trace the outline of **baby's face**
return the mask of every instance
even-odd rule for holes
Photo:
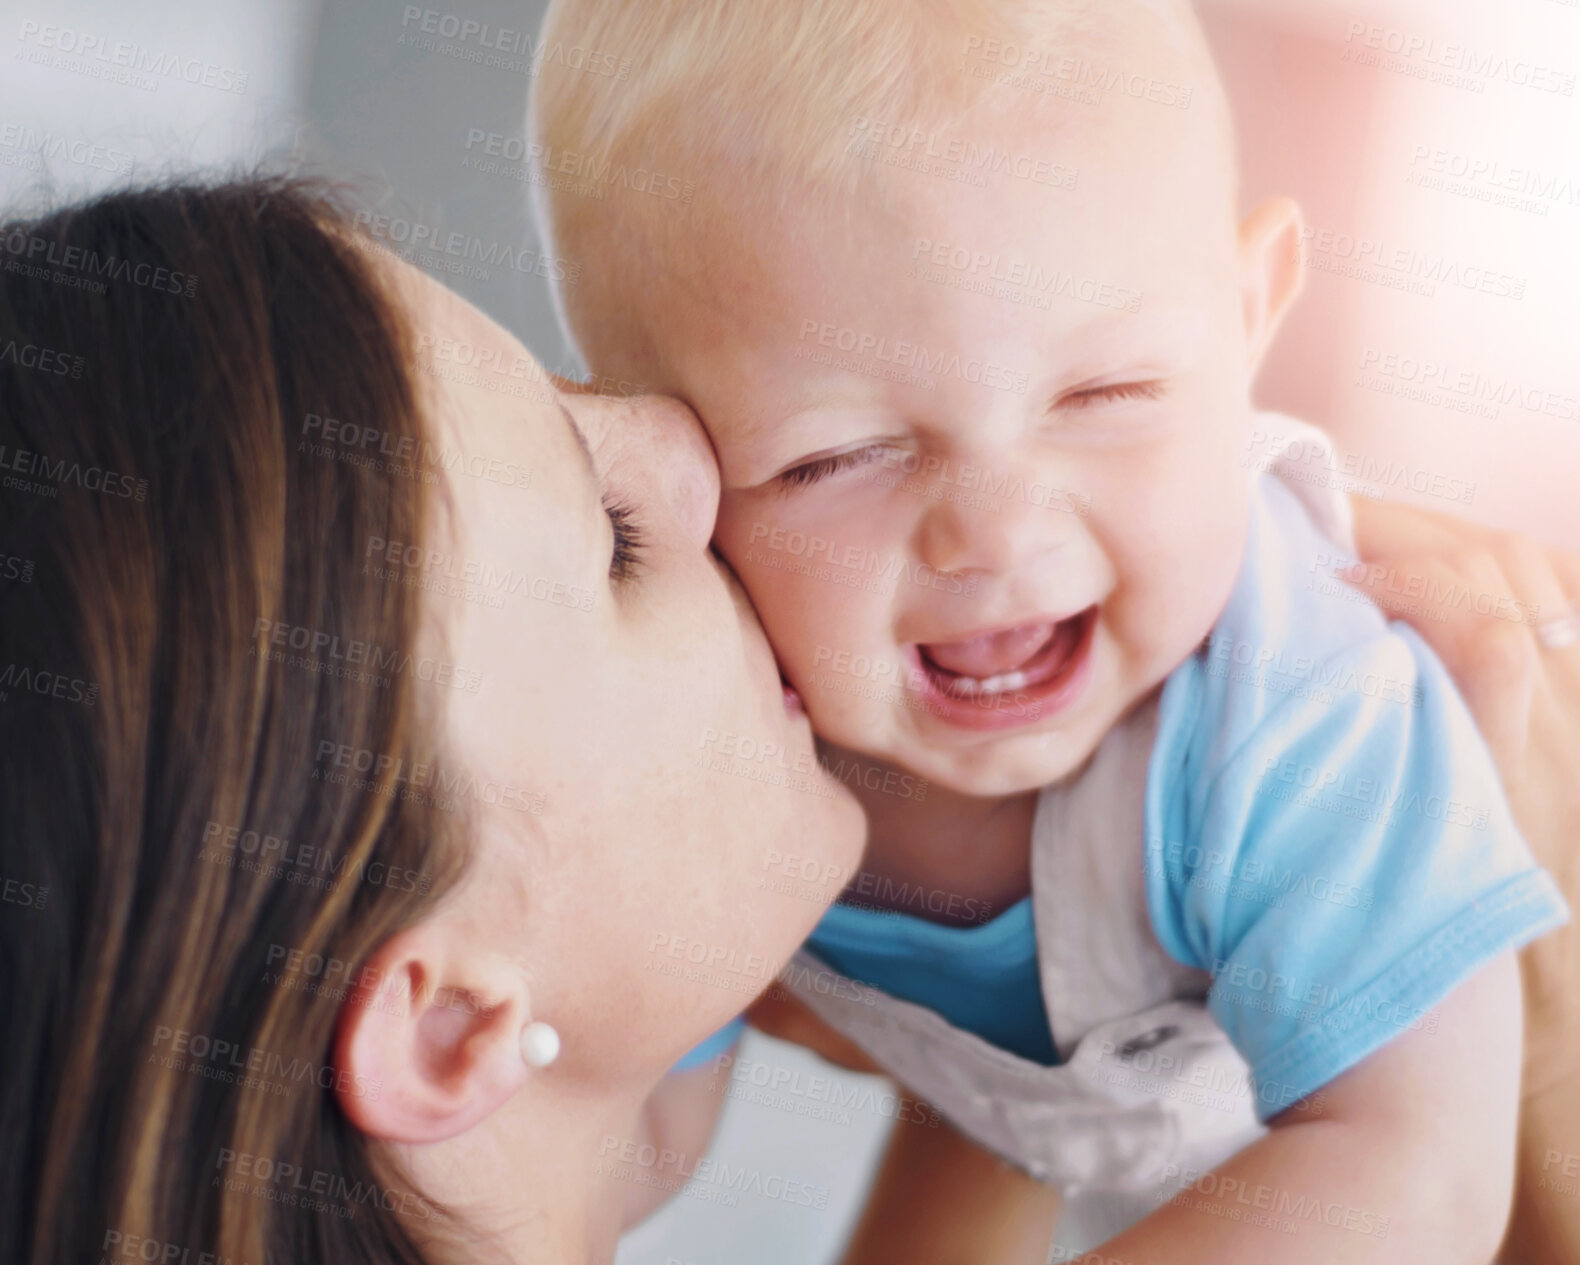
[[[1057,160],[1078,171],[1075,191],[998,173],[981,188],[914,171],[884,176],[885,196],[833,207],[789,206],[776,224],[729,224],[641,302],[653,306],[636,354],[589,346],[594,366],[685,397],[706,422],[721,463],[723,493],[715,543],[748,588],[784,666],[823,738],[967,794],[1004,795],[1046,784],[1075,770],[1119,718],[1195,648],[1224,606],[1239,565],[1248,512],[1248,346],[1230,198],[1177,129],[1122,128],[1128,156],[1116,162],[1113,128],[1059,139]]]

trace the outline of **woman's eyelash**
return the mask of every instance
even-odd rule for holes
[[[845,470],[868,464],[879,457],[884,450],[878,445],[869,445],[864,447],[822,458],[794,467],[778,476],[778,482],[782,491],[786,492],[809,486]]]
[[[1060,407],[1072,407],[1077,409],[1088,407],[1090,403],[1114,400],[1156,400],[1165,393],[1164,383],[1157,381],[1139,382],[1124,382],[1075,392],[1060,401]]]
[[[611,582],[624,583],[633,579],[640,573],[645,542],[630,505],[605,499],[604,507],[611,524],[614,542],[609,571]]]

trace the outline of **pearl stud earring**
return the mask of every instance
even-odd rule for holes
[[[523,1030],[520,1039],[520,1046],[523,1058],[528,1065],[537,1069],[546,1068],[554,1062],[559,1054],[561,1046],[559,1034],[553,1026],[543,1022],[532,1022]]]

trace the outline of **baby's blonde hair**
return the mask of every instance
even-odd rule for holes
[[[1197,108],[1228,118],[1214,68],[1190,0],[553,0],[545,17],[540,46],[547,51],[532,92],[528,129],[537,168],[532,188],[538,220],[556,248],[631,276],[641,271],[643,252],[670,249],[700,224],[665,205],[700,191],[743,224],[776,213],[791,189],[847,193],[875,179],[875,163],[852,156],[852,146],[877,128],[918,138],[933,135],[993,101],[1007,102],[1016,121],[1036,119],[1049,139],[1081,108],[1076,86],[1115,69],[1141,71],[1156,65],[1131,50],[1143,42],[1167,46],[1172,66],[1187,66]],[[1045,84],[1033,92],[1014,72],[1029,65]]]

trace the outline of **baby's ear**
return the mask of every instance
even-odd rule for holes
[[[1256,371],[1282,319],[1302,288],[1304,274],[1301,261],[1302,210],[1289,198],[1275,198],[1261,204],[1245,220],[1239,230],[1240,284],[1250,370]]]
[[[342,1003],[334,1045],[334,1090],[342,1110],[356,1127],[370,1136],[408,1143],[436,1142],[466,1132],[519,1090],[529,1074],[521,1053],[520,1035],[527,1018],[526,984],[522,973],[456,943],[443,923],[429,922],[391,937],[372,955],[359,977],[362,982]]]

